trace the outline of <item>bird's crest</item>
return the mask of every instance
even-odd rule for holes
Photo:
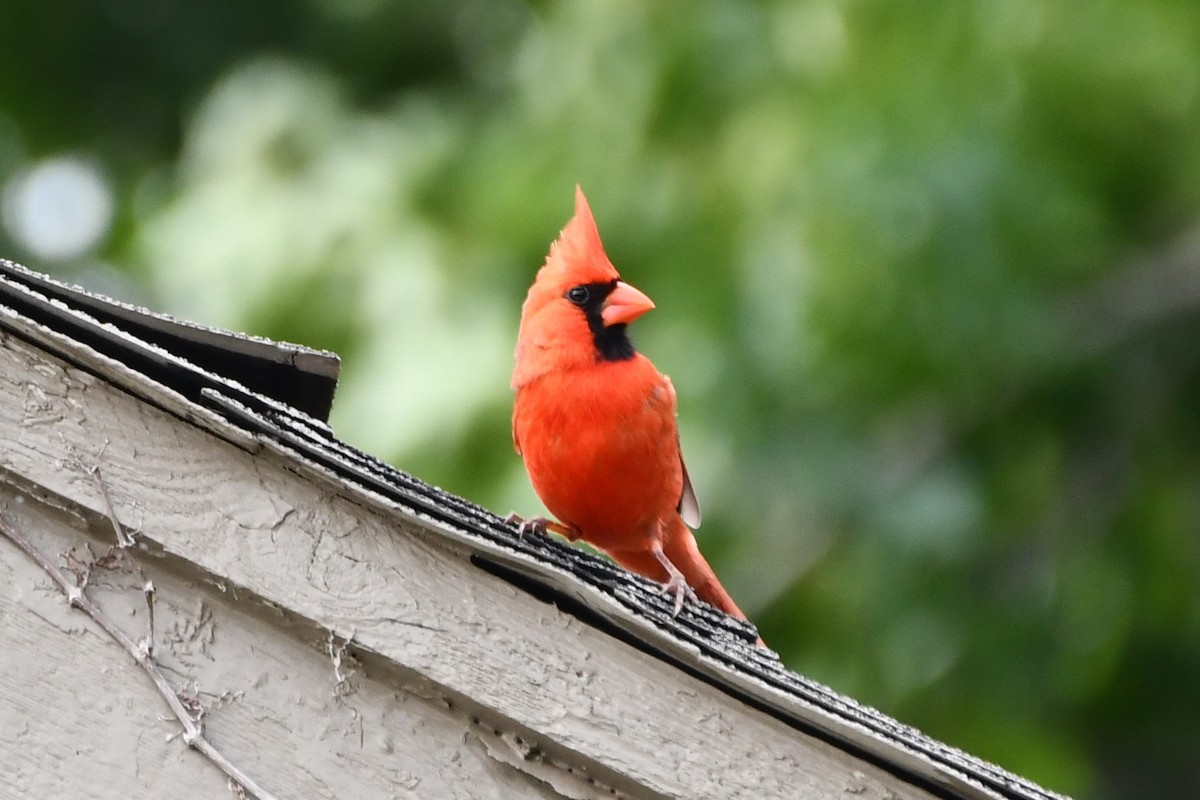
[[[572,283],[606,282],[620,277],[607,257],[589,204],[581,188],[576,185],[575,212],[551,247],[546,263],[538,277],[539,281],[546,279],[553,281],[565,279]]]
[[[565,298],[566,292],[576,285],[615,283],[620,277],[605,253],[593,216],[582,190],[577,185],[575,212],[553,244],[523,304],[512,386],[518,388],[542,374],[572,364],[590,364],[596,361],[596,346],[587,320],[577,307]]]

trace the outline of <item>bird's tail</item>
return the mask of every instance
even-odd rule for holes
[[[679,571],[698,598],[730,615],[743,620],[748,619],[725,589],[706,560],[700,552],[693,533],[677,514],[673,521],[667,525],[662,542],[663,554]],[[666,584],[670,576],[665,568],[652,553],[644,548],[634,550],[607,550],[608,554],[627,569]],[[760,636],[756,643],[760,646],[766,646]]]
[[[700,599],[732,616],[745,620],[747,618],[722,585],[711,567],[700,552],[695,538],[692,532],[677,516],[665,534],[663,549],[666,556],[681,572],[689,585]]]

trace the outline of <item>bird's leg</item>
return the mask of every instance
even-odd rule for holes
[[[522,540],[530,532],[544,536],[550,531],[563,536],[573,542],[580,538],[580,532],[576,529],[570,528],[557,522],[538,516],[526,520],[514,511],[505,518],[505,523],[517,525],[518,538]]]
[[[674,594],[674,606],[672,616],[676,617],[680,612],[686,599],[698,602],[697,596],[677,567],[667,558],[660,545],[655,544],[651,551],[656,559],[668,573],[669,578],[661,591],[663,595]]]

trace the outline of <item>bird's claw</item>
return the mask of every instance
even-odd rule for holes
[[[686,600],[696,603],[700,601],[695,592],[680,573],[675,572],[663,586],[659,593],[661,595],[674,595],[672,618],[678,617]]]
[[[526,534],[531,532],[544,536],[551,532],[561,535],[573,542],[583,537],[578,528],[560,523],[538,516],[526,520],[514,512],[504,519],[507,523],[517,525],[519,539],[523,540]]]
[[[672,618],[676,618],[682,609],[685,599],[689,599],[694,602],[699,602],[697,595],[687,582],[683,574],[670,560],[657,544],[651,551],[653,555],[667,573],[668,579],[660,591],[660,595],[674,594],[674,598]]]
[[[518,537],[519,541],[524,541],[526,535],[532,533],[543,536],[547,535],[548,524],[548,520],[542,517],[534,517],[529,519],[525,519],[518,514],[514,512],[508,515],[505,519],[505,523],[516,525]]]

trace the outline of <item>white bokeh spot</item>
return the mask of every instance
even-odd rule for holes
[[[48,260],[68,260],[80,257],[96,246],[108,231],[113,216],[113,198],[108,182],[97,167],[76,157],[66,156],[46,160],[16,174],[3,189],[3,222],[13,239],[36,257]]]

